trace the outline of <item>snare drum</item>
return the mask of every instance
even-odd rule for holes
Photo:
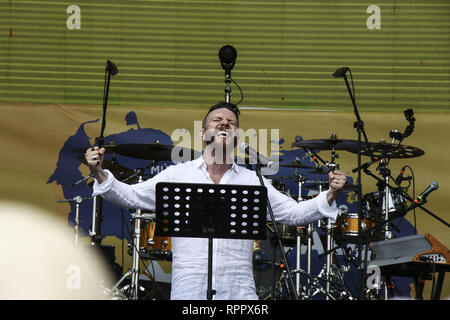
[[[139,245],[141,257],[145,259],[157,260],[168,261],[172,261],[172,250],[171,237],[163,237],[154,235],[156,227],[156,221],[145,221],[145,220],[141,222],[141,228]]]

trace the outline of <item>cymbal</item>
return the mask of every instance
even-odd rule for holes
[[[329,172],[328,168],[326,171],[322,168],[324,167],[318,167],[313,170],[306,171],[308,172],[306,173],[317,174],[328,174]]]
[[[407,158],[411,158],[418,157],[424,155],[424,151],[416,147],[404,145],[400,145],[392,144],[385,142],[380,142],[378,143],[370,143],[370,148],[374,157],[379,158],[384,157],[394,159]],[[365,156],[370,156],[370,152],[368,148],[363,149],[360,153]]]
[[[370,156],[372,151],[374,157],[386,157],[399,159],[400,158],[411,158],[424,155],[424,151],[418,148],[411,146],[391,144],[386,142],[382,142],[376,143],[372,142],[366,143],[362,141],[361,144],[361,154],[365,156]],[[338,139],[331,138],[329,139],[322,139],[304,140],[293,143],[292,146],[318,150],[342,150],[357,154],[359,144],[358,140]]]
[[[264,175],[264,177],[271,180],[275,179],[279,179],[283,180],[286,179],[290,179],[294,180],[295,178],[295,176],[288,176],[272,175]]]
[[[280,167],[294,168],[305,169],[313,169],[316,167],[309,165],[307,165],[302,163],[297,159],[294,160],[294,161],[288,164],[281,164],[280,162]]]
[[[318,150],[333,150],[331,149],[340,150],[344,150],[352,152],[358,152],[358,141],[356,140],[341,139],[333,138],[327,139],[320,139],[306,140],[298,141],[292,144],[292,146],[303,148],[313,149]],[[366,144],[362,142],[362,149],[366,147]]]
[[[168,145],[158,144],[124,144],[120,145],[110,145],[104,146],[107,153],[116,153],[125,156],[135,158],[148,160],[163,161],[170,161],[177,160],[172,158],[172,153],[181,160],[192,160],[198,158],[201,154],[201,153],[191,149],[182,147]]]
[[[256,164],[256,159],[248,157],[244,157],[236,156],[234,158],[235,163],[240,164],[252,165]],[[271,160],[273,160],[277,165],[281,160],[282,162],[282,158],[278,158],[272,157],[268,159]]]
[[[314,190],[319,190],[319,186],[322,185],[324,190],[329,187],[329,185],[328,181],[316,181],[318,182],[314,182],[307,184],[306,184],[303,186],[307,189]],[[346,191],[356,191],[358,186],[354,184],[346,184],[343,186],[343,190]]]

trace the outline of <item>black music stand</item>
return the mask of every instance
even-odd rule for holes
[[[262,240],[266,239],[267,188],[259,186],[177,183],[161,182],[156,184],[156,222],[155,235],[167,237],[185,237],[208,238],[208,277],[207,300],[211,300],[216,291],[212,289],[212,264],[213,238]]]

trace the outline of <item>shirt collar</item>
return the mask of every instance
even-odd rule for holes
[[[204,160],[203,155],[198,158],[194,160],[195,166],[198,168],[205,168],[206,170],[206,164]],[[234,159],[232,165],[231,169],[235,172],[237,173],[238,171],[239,166],[235,163]]]

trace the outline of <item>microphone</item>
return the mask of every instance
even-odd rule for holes
[[[343,77],[346,73],[349,68],[347,67],[342,67],[338,69],[334,72],[333,76],[336,78]]]
[[[117,75],[119,71],[118,70],[117,66],[112,62],[108,60],[107,61],[106,67],[107,71],[109,71],[112,76],[113,76]]]
[[[436,181],[432,181],[428,187],[414,200],[414,203],[421,203],[426,201],[426,198],[432,191],[437,190],[439,186],[437,182]]]
[[[248,143],[242,142],[239,147],[240,152],[247,154],[250,158],[255,159],[256,159],[257,163],[267,167],[270,168],[278,168],[277,163],[272,160],[269,159],[249,146]]]
[[[396,178],[395,180],[398,185],[404,180],[403,176],[405,168],[405,167],[406,166],[402,167],[399,174]]]
[[[222,67],[225,71],[227,75],[229,75],[235,64],[237,56],[237,52],[234,47],[233,47],[229,45],[225,45],[220,49],[218,54]]]
[[[70,187],[73,187],[88,180],[89,178],[93,178],[93,176],[91,175],[89,175],[85,177],[70,185]]]

